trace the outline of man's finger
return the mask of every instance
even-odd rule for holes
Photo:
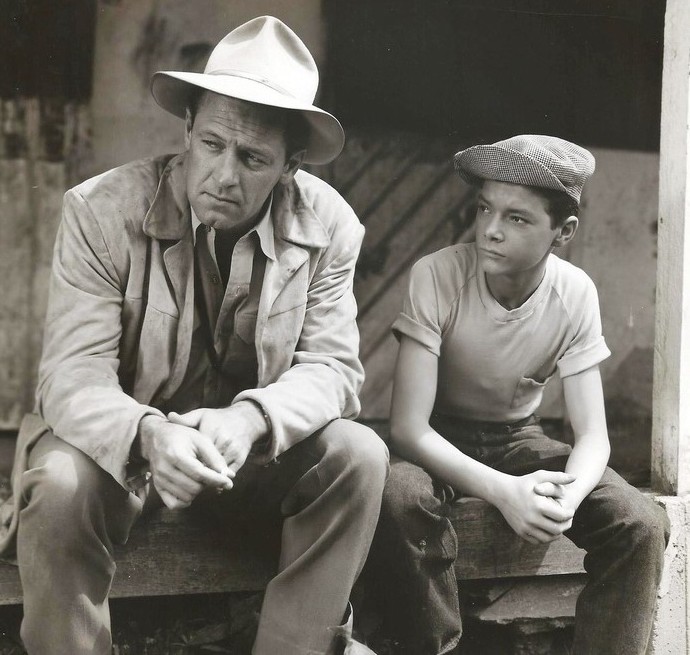
[[[181,471],[186,475],[204,486],[217,487],[229,489],[232,488],[232,481],[228,476],[218,472],[206,466],[201,462],[197,460],[190,460],[178,465]]]
[[[198,428],[204,411],[203,409],[196,409],[198,410],[193,410],[184,414],[180,414],[176,412],[170,412],[167,417],[170,422],[192,428]]]
[[[209,468],[226,477],[234,477],[235,471],[229,468],[223,456],[216,446],[208,439],[203,437],[196,440],[195,444],[197,448],[199,460]]]
[[[178,498],[172,494],[170,492],[158,489],[159,496],[166,507],[170,509],[180,509],[188,507],[192,503],[183,501]]]

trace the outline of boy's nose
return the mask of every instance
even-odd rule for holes
[[[485,238],[492,240],[502,240],[503,236],[500,225],[499,221],[494,217],[493,219],[487,222],[485,228]]]

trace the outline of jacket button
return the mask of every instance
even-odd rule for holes
[[[213,274],[211,277],[211,280],[214,285],[215,285],[219,284],[219,278],[217,275]]]

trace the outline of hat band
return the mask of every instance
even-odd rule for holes
[[[246,79],[260,83],[284,95],[286,95],[296,100],[302,100],[286,89],[276,84],[265,78],[253,75],[244,71],[229,69],[219,69],[204,74],[213,75],[227,75]]]

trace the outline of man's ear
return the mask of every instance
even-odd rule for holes
[[[575,216],[569,216],[562,224],[559,228],[556,236],[553,242],[553,247],[561,247],[567,244],[572,239],[576,232],[579,224],[579,219]]]
[[[185,111],[185,149],[189,149],[191,140],[191,133],[193,125],[193,121],[190,109],[188,107]]]
[[[285,185],[292,181],[296,172],[300,168],[307,150],[300,150],[292,155],[285,163],[280,179],[281,184]]]

